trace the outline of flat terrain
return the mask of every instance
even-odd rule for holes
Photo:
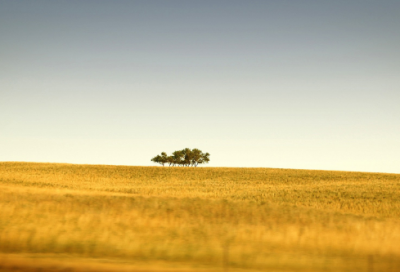
[[[188,168],[107,166],[0,162],[0,271],[248,271],[400,271],[400,175],[367,173],[256,168]]]

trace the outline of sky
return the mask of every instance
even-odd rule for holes
[[[123,1],[40,1],[0,1],[0,161],[16,161],[127,165],[152,165],[151,158],[163,151],[168,153],[185,148],[198,148],[211,154],[209,167],[263,167],[400,173],[400,1],[285,1],[218,1],[214,0],[196,1]]]

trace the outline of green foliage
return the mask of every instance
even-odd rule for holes
[[[196,148],[192,149],[186,148],[185,149],[173,152],[171,156],[169,156],[164,152],[161,153],[161,155],[158,155],[151,159],[152,162],[158,163],[164,166],[167,162],[171,166],[185,166],[190,167],[188,166],[196,167],[200,164],[208,163],[210,160],[210,153],[204,153],[200,150]]]
[[[151,159],[152,162],[153,160],[153,162],[161,164],[162,166],[166,165],[164,164],[170,161],[169,160],[167,154],[164,152],[162,152],[161,155],[158,155]]]

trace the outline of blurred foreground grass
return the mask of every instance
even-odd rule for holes
[[[182,168],[105,166],[0,162],[0,271],[247,271],[400,271],[400,175],[367,173],[256,168]]]

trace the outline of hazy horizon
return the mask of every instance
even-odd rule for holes
[[[198,148],[211,154],[209,167],[256,167],[400,173],[400,1],[339,1],[331,2],[309,1],[173,1],[0,1],[0,161],[19,161],[151,166],[151,158],[163,151],[168,153],[185,148]]]

